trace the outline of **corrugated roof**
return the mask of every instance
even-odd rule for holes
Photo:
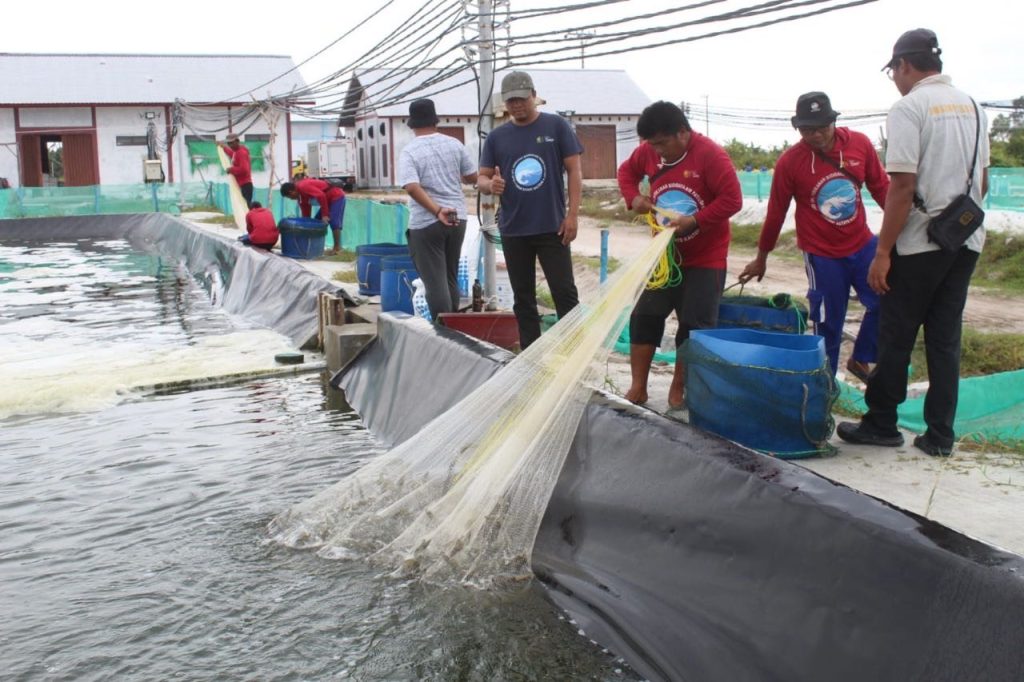
[[[285,56],[239,55],[68,54],[22,54],[0,53],[0,104],[71,104],[168,103],[178,98],[195,103],[219,102],[231,97],[242,102],[252,101],[247,97],[237,98],[239,94],[279,76],[294,68],[292,58]],[[306,86],[298,71],[294,70],[263,88],[255,96],[265,96],[267,89],[276,95]]]
[[[542,108],[549,112],[572,110],[578,115],[625,115],[638,114],[652,101],[623,70],[553,69],[524,69],[532,76],[538,96],[546,101]],[[395,74],[385,70],[358,71],[354,80],[366,87],[371,103],[391,100],[400,95],[405,102],[380,107],[375,113],[382,116],[402,117],[408,115],[408,101],[420,97],[429,97],[434,100],[438,114],[442,116],[477,115],[477,86],[470,73],[464,73],[423,86],[424,82],[436,76],[439,70],[406,71]],[[496,102],[500,101],[500,82],[504,72],[499,71],[496,76]]]

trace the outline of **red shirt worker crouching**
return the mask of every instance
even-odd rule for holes
[[[253,202],[252,208],[246,215],[246,226],[247,234],[238,239],[243,243],[267,250],[272,249],[279,239],[279,232],[272,211],[262,207],[259,202]]]

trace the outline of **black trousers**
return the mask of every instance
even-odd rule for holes
[[[540,336],[540,320],[536,297],[536,264],[539,260],[553,298],[559,319],[578,305],[578,294],[574,281],[570,246],[561,244],[561,238],[555,232],[519,237],[502,236],[502,248],[514,297],[513,309],[518,323],[521,348],[525,349]]]
[[[454,312],[458,310],[460,301],[460,293],[457,280],[458,266],[466,228],[466,220],[460,220],[456,226],[448,226],[436,221],[427,227],[406,232],[410,253],[418,274],[425,287],[428,306],[432,317],[436,321],[439,313]]]
[[[957,406],[960,371],[962,317],[969,285],[979,254],[962,247],[957,253],[935,251],[906,256],[893,255],[888,281],[891,290],[881,297],[878,363],[868,382],[865,398],[869,410],[863,419],[874,429],[888,433],[896,430],[898,405],[906,399],[908,367],[919,329],[923,326],[929,383],[924,405],[924,416],[929,440],[942,447],[952,447],[955,440],[953,425]]]
[[[240,191],[246,203],[247,207],[251,209],[252,207],[253,187],[253,183],[248,183],[239,186]]]

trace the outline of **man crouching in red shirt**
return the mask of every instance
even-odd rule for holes
[[[637,133],[643,142],[619,168],[617,176],[620,190],[628,206],[637,213],[649,213],[655,206],[679,214],[664,226],[676,229],[675,260],[682,270],[681,281],[661,289],[643,291],[632,313],[629,325],[631,345],[630,350],[631,386],[624,397],[634,403],[643,405],[647,400],[648,373],[657,347],[661,342],[667,317],[674,309],[678,319],[678,331],[674,340],[678,349],[693,329],[715,328],[726,275],[727,255],[731,235],[729,220],[742,206],[741,188],[733,164],[725,151],[710,139],[692,130],[683,111],[672,103],[659,101],[644,109],[637,123]],[[684,404],[685,363],[677,350],[675,368],[668,398],[669,408],[680,409]],[[641,194],[638,188],[645,175],[650,180],[649,196]]]
[[[279,232],[272,212],[264,207],[258,202],[253,202],[252,208],[246,215],[246,226],[247,234],[239,238],[242,243],[270,251],[279,239]]]

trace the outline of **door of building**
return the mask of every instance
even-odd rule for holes
[[[577,124],[576,133],[585,151],[581,158],[582,171],[584,179],[611,179],[616,177],[617,166],[616,159],[616,130],[614,125]]]

